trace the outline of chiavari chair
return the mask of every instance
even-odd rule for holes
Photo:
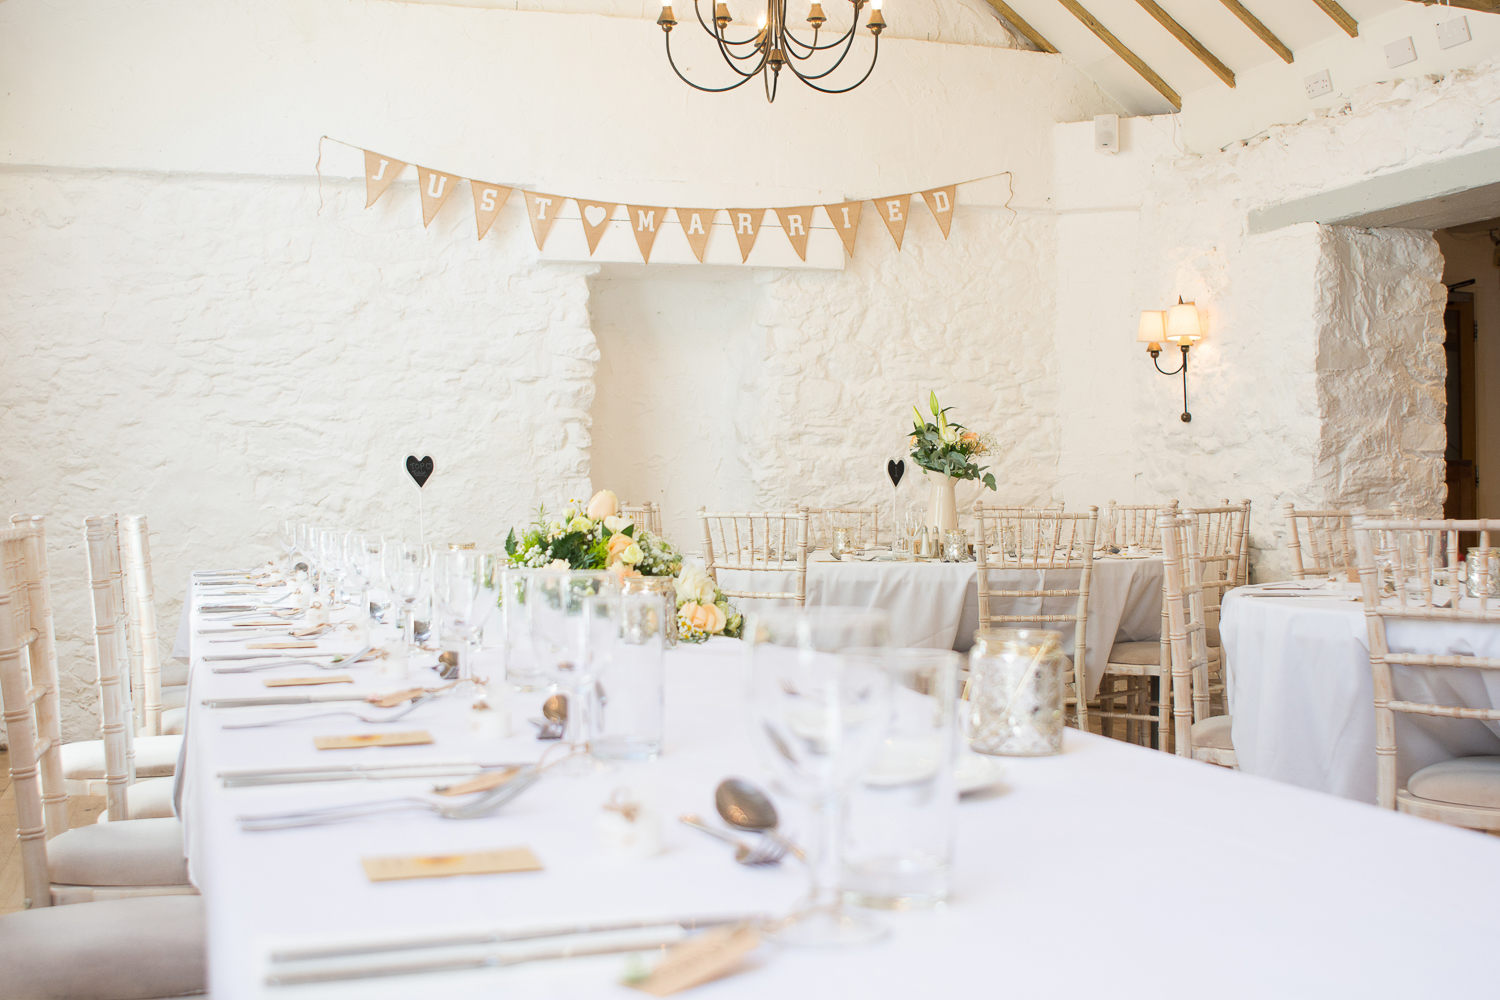
[[[808,548],[813,551],[831,548],[833,529],[837,527],[845,527],[854,529],[853,546],[858,549],[878,547],[879,541],[878,523],[879,517],[879,508],[837,507],[832,508],[807,506],[799,508],[807,512],[809,521],[809,535]]]
[[[15,791],[23,886],[28,908],[129,896],[191,894],[197,891],[188,884],[180,823],[175,819],[147,819],[68,829],[62,775],[67,772],[57,733],[57,673],[47,612],[50,604],[44,561],[38,557],[43,541],[40,518],[30,518],[20,527],[0,530],[0,697],[8,732],[12,786]],[[122,772],[126,768],[123,735],[128,726],[126,704],[114,695],[104,721],[110,738],[109,767]],[[102,556],[106,540],[98,539],[94,549]],[[121,663],[111,650],[110,662]],[[123,792],[123,781],[111,784]]]
[[[1500,756],[1463,757],[1428,765],[1412,774],[1401,788],[1398,775],[1396,713],[1443,719],[1500,722],[1500,709],[1458,707],[1395,697],[1395,667],[1419,691],[1432,679],[1434,671],[1458,669],[1500,670],[1500,657],[1484,657],[1465,653],[1427,654],[1392,652],[1387,623],[1394,621],[1500,624],[1500,601],[1489,596],[1491,535],[1500,532],[1500,520],[1367,520],[1357,512],[1352,525],[1364,603],[1374,696],[1378,806],[1475,830],[1500,831]],[[1459,532],[1478,534],[1478,550],[1466,570],[1476,578],[1477,606],[1464,607],[1456,572]],[[1394,599],[1384,603],[1376,552],[1388,559],[1394,579]],[[1446,571],[1450,590],[1444,599],[1434,593],[1434,576]],[[1407,581],[1416,580],[1415,594]]]
[[[1357,566],[1352,531],[1353,510],[1323,509],[1297,509],[1293,503],[1286,503],[1283,508],[1287,529],[1287,546],[1292,565],[1292,577],[1298,580],[1313,578],[1357,582]],[[1401,514],[1397,504],[1390,510],[1365,510],[1365,517],[1372,519],[1400,518]]]
[[[747,512],[711,512],[701,506],[698,511],[703,531],[705,568],[709,576],[726,596],[733,598],[789,601],[799,606],[805,605],[809,517],[805,510]],[[722,570],[756,573],[793,573],[795,591],[767,591],[725,588],[717,575]]]
[[[619,508],[620,515],[628,517],[636,524],[658,536],[662,536],[662,508],[651,500],[638,504],[622,503]]]
[[[1210,651],[1207,641],[1206,588],[1202,578],[1205,566],[1221,567],[1217,557],[1202,555],[1197,535],[1198,519],[1191,513],[1179,516],[1164,512],[1158,520],[1162,543],[1167,615],[1167,632],[1171,670],[1170,698],[1175,748],[1178,755],[1226,767],[1238,766],[1231,735],[1231,716],[1208,714]]]
[[[1074,706],[1076,727],[1086,731],[1089,725],[1086,671],[1088,609],[1099,508],[1090,506],[1087,512],[1066,513],[1051,509],[1028,512],[976,503],[973,508],[978,527],[976,579],[980,630],[996,624],[1014,623],[1050,627],[1072,623],[1074,632],[1073,667],[1073,694],[1068,701]],[[1006,589],[993,587],[989,571],[1035,571],[1041,581],[1048,572],[1077,571],[1077,586]],[[1073,608],[1067,613],[1047,613],[1042,610],[1046,600],[1072,600]],[[1035,605],[1037,614],[1011,613],[1017,605]]]

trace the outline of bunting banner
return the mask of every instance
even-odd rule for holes
[[[525,211],[539,252],[567,202],[575,202],[590,257],[594,255],[604,234],[617,210],[622,209],[643,261],[649,263],[660,232],[672,217],[698,263],[704,263],[720,209],[638,205],[593,200],[583,197],[522,190]],[[818,206],[723,208],[743,263],[747,263],[769,211],[774,212],[780,228],[799,260],[807,261],[812,231],[825,228],[814,217],[820,207],[848,257],[854,257],[862,212],[867,200],[856,199]],[[946,241],[950,237],[957,198],[957,187],[960,182],[925,190],[870,199],[899,253],[903,248],[913,200],[919,195]],[[420,165],[416,166],[423,225],[428,228],[463,177]],[[490,231],[515,188],[468,178],[474,205],[477,240],[483,240]],[[367,209],[373,206],[410,163],[372,151],[363,152]],[[1008,171],[974,179],[980,181],[1010,175]]]

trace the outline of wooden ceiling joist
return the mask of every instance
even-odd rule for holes
[[[1351,37],[1358,37],[1358,26],[1356,20],[1335,0],[1313,0],[1332,20]]]
[[[1180,111],[1182,106],[1181,98],[1167,83],[1138,56],[1126,46],[1076,0],[1058,0],[1061,4],[1165,98],[1174,109]]]
[[[1050,54],[1058,54],[1059,50],[1002,0],[987,0],[997,13],[1043,52]]]
[[[1235,87],[1235,77],[1232,71],[1157,3],[1153,0],[1137,0],[1137,3],[1174,36],[1208,68],[1231,88]]]
[[[1293,52],[1253,14],[1237,0],[1221,0],[1224,6],[1237,16],[1250,30],[1288,64],[1294,61]]]
[[[1445,0],[1446,5],[1489,13],[1500,13],[1500,0]],[[1438,0],[1410,0],[1414,2],[1421,3],[1428,6],[1434,5]]]

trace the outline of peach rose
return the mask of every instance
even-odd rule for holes
[[[618,497],[610,490],[601,490],[592,497],[586,510],[586,515],[591,519],[597,521],[617,514],[619,508]]]
[[[706,604],[691,602],[684,605],[679,611],[679,616],[686,619],[690,625],[710,634],[718,634],[724,629],[726,622],[726,617],[723,611],[714,604]]]
[[[621,553],[634,542],[629,536],[619,533],[611,535],[607,543],[608,562],[611,566],[620,559]]]

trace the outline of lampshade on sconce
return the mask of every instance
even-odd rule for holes
[[[1183,411],[1180,419],[1189,423],[1193,417],[1187,409],[1187,372],[1189,351],[1203,336],[1203,319],[1195,303],[1186,302],[1179,296],[1179,302],[1164,311],[1143,311],[1140,316],[1136,342],[1147,344],[1148,353],[1158,371],[1169,376],[1181,373],[1183,380]],[[1170,372],[1161,369],[1158,360],[1164,343],[1176,344],[1182,352],[1182,362],[1179,368]]]
[[[1185,347],[1194,345],[1203,337],[1201,318],[1195,303],[1187,303],[1179,299],[1179,303],[1171,307],[1167,314],[1166,323],[1166,338],[1171,341]]]
[[[1166,327],[1167,313],[1163,311],[1143,311],[1140,316],[1137,341],[1141,343],[1146,343],[1156,345],[1158,349],[1160,344],[1166,340]]]

